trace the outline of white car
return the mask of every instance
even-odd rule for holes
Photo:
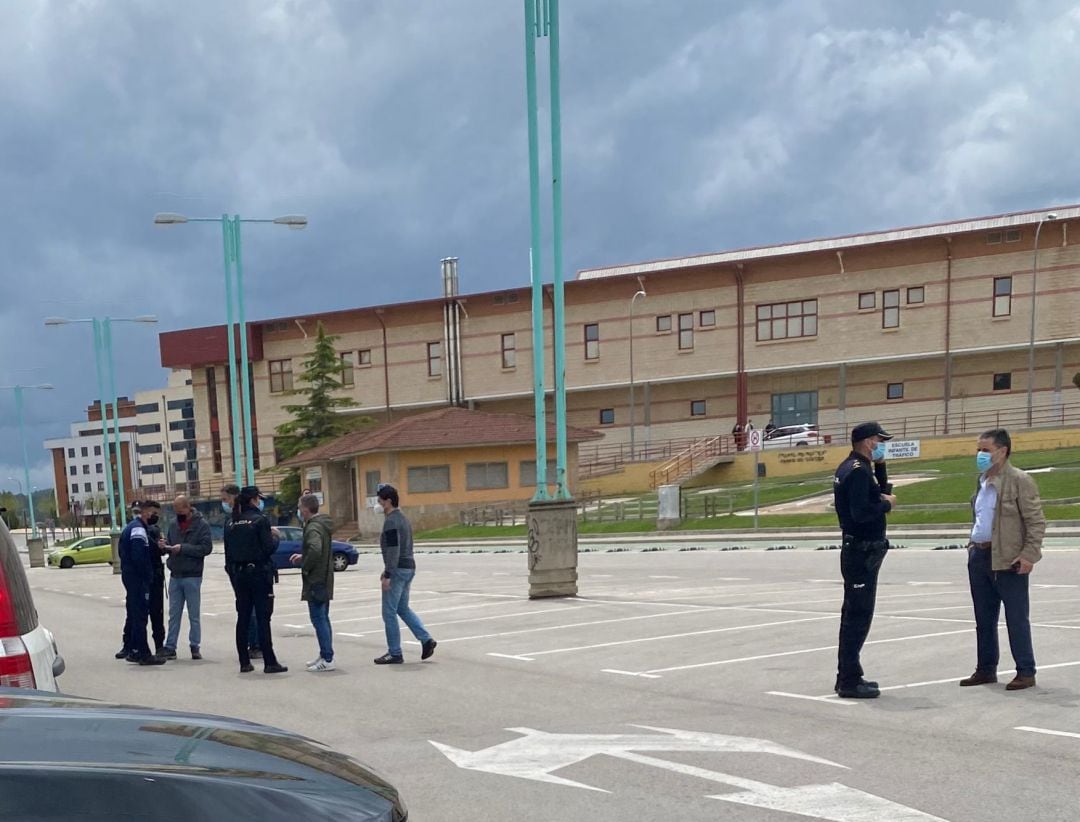
[[[56,679],[64,670],[65,664],[57,649],[53,635],[40,624],[25,571],[15,543],[6,525],[0,519],[0,687],[15,687],[51,691],[58,691]]]
[[[823,447],[831,443],[831,437],[827,435],[821,435],[814,426],[806,424],[779,427],[765,434],[763,440],[763,449],[791,449],[807,447]]]

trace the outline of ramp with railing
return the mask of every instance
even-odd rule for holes
[[[734,461],[736,450],[733,438],[725,436],[716,436],[695,441],[687,448],[650,472],[650,484],[653,489],[663,485],[680,484],[699,475],[721,463]]]

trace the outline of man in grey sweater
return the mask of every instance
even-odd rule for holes
[[[377,492],[377,498],[386,518],[379,542],[385,567],[381,576],[382,600],[382,613],[389,652],[373,661],[378,665],[401,664],[403,659],[398,618],[402,619],[422,646],[421,660],[426,660],[433,654],[437,643],[426,630],[421,620],[409,607],[409,594],[416,567],[413,554],[412,526],[399,508],[398,490],[389,485],[379,485]]]
[[[205,557],[213,551],[211,528],[200,512],[191,505],[186,495],[178,495],[174,502],[175,521],[168,529],[167,539],[162,539],[161,548],[168,551],[167,565],[171,573],[168,589],[170,605],[168,633],[161,655],[168,659],[175,659],[183,610],[186,604],[190,624],[189,643],[192,659],[201,659],[201,628],[200,611],[201,587]]]

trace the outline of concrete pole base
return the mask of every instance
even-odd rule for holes
[[[30,567],[33,568],[45,567],[44,539],[40,537],[31,537],[27,539],[27,544]]]
[[[578,549],[577,508],[575,500],[531,501],[528,511],[528,545],[529,599],[556,597],[576,596],[578,592],[577,581]]]
[[[112,573],[118,576],[121,572],[121,566],[118,549],[120,534],[114,532],[111,536],[111,561]]]

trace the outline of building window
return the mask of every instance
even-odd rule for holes
[[[358,352],[358,365],[361,367],[367,367],[371,365],[371,349],[363,349]]]
[[[429,342],[427,345],[427,372],[429,377],[437,377],[442,375],[442,342]]]
[[[903,399],[904,393],[904,388],[903,383],[889,383],[887,386],[887,400],[899,400]]]
[[[599,425],[610,425],[615,423],[615,413],[613,408],[605,408],[599,410]]]
[[[89,455],[88,447],[82,447],[81,450],[81,456],[86,459]]]
[[[193,400],[189,399],[180,399],[176,400],[171,400],[167,402],[167,410],[183,410],[187,408],[191,408],[193,405]],[[154,410],[157,410],[156,405]]]
[[[886,329],[893,328],[898,328],[900,325],[900,294],[899,290],[883,291],[882,327]]]
[[[594,360],[599,358],[599,325],[594,323],[584,325],[584,334],[585,360]]]
[[[986,239],[986,243],[990,245],[1002,244],[1003,235],[1003,231],[992,231],[987,234]]]
[[[141,466],[140,471],[143,474],[162,474],[165,472],[165,468],[164,464],[154,464],[152,465],[147,465]]]
[[[656,318],[656,333],[669,333],[672,329],[672,318],[670,314],[666,315],[658,315]]]
[[[90,467],[87,463],[82,466],[82,472],[85,476],[90,474]]]
[[[501,356],[502,368],[509,369],[516,367],[516,333],[501,334]]]
[[[85,493],[91,493],[92,491],[92,484],[90,483],[84,483],[83,487]]]
[[[75,449],[73,448],[68,448],[68,457],[71,458],[75,458]]]
[[[98,481],[97,486],[98,493],[99,492],[104,492],[105,488],[105,483],[102,481]]]
[[[145,445],[138,445],[136,450],[138,454],[142,455],[147,454],[153,454],[162,453],[163,448],[162,444]]]
[[[526,461],[524,460],[519,463],[519,487],[533,487],[537,485],[536,466],[537,464],[535,460]],[[550,484],[556,481],[557,464],[555,460],[547,460],[546,482]]]
[[[155,413],[159,411],[159,403],[156,402],[152,403],[140,404],[135,406],[135,410],[136,414]]]
[[[1019,229],[1009,229],[1005,231],[1004,237],[1005,243],[1018,243],[1022,238],[1022,231]]]
[[[71,490],[72,494],[78,494],[79,492],[79,488],[78,484],[72,484],[71,486]]]
[[[715,310],[712,309],[708,310],[699,311],[699,325],[702,327],[715,327],[716,321]]]
[[[343,387],[354,386],[354,352],[349,352],[343,352],[340,354],[341,366],[341,383]]]
[[[373,497],[377,495],[378,487],[381,482],[381,473],[379,470],[365,471],[365,495],[368,497]]]
[[[145,434],[160,433],[161,427],[159,423],[140,425],[136,428],[138,434]],[[175,423],[170,423],[170,429],[175,430],[171,428]]]
[[[280,393],[293,390],[293,383],[292,362],[290,358],[286,360],[275,360],[269,362],[270,393]]]
[[[1011,390],[1011,372],[1004,373],[995,373],[993,379],[993,391],[1007,391]]]
[[[77,470],[77,466],[72,466],[70,467],[70,471],[69,471],[71,476],[77,476],[78,471]]]
[[[817,336],[817,299],[782,303],[757,306],[757,341],[763,341]]]
[[[816,425],[818,413],[818,392],[814,391],[804,392],[773,394],[771,398],[771,419],[776,426],[781,427],[804,424]]]
[[[690,407],[690,412],[691,416],[706,416],[706,400],[696,400],[691,402]]]
[[[1012,313],[1011,312],[1012,276],[994,278],[993,317],[1008,316]]]
[[[206,369],[206,378],[208,405],[210,420],[211,453],[213,473],[221,473],[223,463],[218,411],[217,386],[215,369],[211,367]]]
[[[691,312],[686,314],[679,314],[678,319],[679,327],[678,350],[692,350],[694,346],[694,329],[693,327],[694,317]]]
[[[97,456],[101,456],[101,447],[99,444],[98,446],[94,446],[94,455]]]
[[[864,292],[859,294],[858,301],[858,306],[859,310],[873,310],[876,306],[876,292]]]
[[[102,474],[103,472],[103,464],[101,463],[96,463],[95,468],[95,473],[98,474]]]
[[[409,493],[427,493],[446,492],[451,490],[449,465],[439,465],[435,466],[423,466],[409,467],[407,473],[407,484]]]
[[[925,289],[922,285],[918,287],[909,287],[907,290],[907,304],[923,304],[925,301]]]
[[[467,490],[501,489],[508,487],[508,462],[489,462],[487,463],[466,463],[466,484]]]

